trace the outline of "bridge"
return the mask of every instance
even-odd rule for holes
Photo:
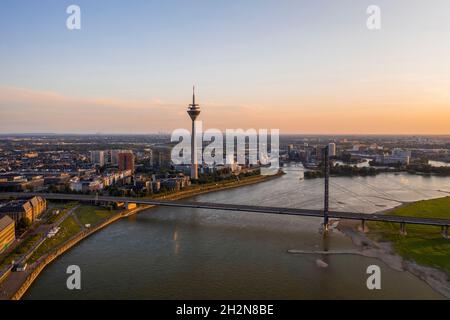
[[[228,211],[247,212],[284,215],[311,217],[324,218],[324,210],[281,207],[272,207],[252,205],[201,202],[162,200],[157,200],[141,198],[105,196],[97,196],[68,194],[46,193],[0,193],[0,198],[6,199],[13,198],[29,198],[33,196],[39,196],[49,200],[58,200],[88,202],[94,203],[101,202],[111,202],[134,203],[138,204],[171,207],[207,209]],[[448,229],[450,225],[450,220],[433,218],[423,218],[407,216],[402,216],[378,214],[370,214],[350,212],[332,211],[327,211],[328,218],[352,220],[357,220],[362,222],[363,231],[366,220],[367,221],[399,223],[402,233],[406,233],[406,224],[437,226],[441,228],[442,233],[445,238],[448,238]]]

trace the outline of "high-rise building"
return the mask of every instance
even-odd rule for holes
[[[119,154],[122,153],[130,153],[133,151],[129,150],[110,150],[109,154],[110,156],[109,162],[113,165],[118,165],[119,161]]]
[[[199,105],[195,103],[195,86],[193,89],[193,99],[192,104],[189,105],[188,110],[187,112],[190,117],[192,121],[191,142],[191,179],[198,179],[198,163],[197,154],[196,149],[197,151],[196,136],[196,119],[200,113],[200,109]]]
[[[104,166],[105,162],[105,152],[103,151],[91,151],[90,154],[91,163],[101,166]]]
[[[329,143],[328,146],[328,151],[329,157],[333,157],[336,156],[336,144],[334,143]]]
[[[134,172],[134,162],[135,158],[133,153],[131,152],[123,152],[118,154],[118,163],[119,171],[122,171],[131,170],[131,172]]]
[[[153,166],[161,169],[162,168],[170,168],[171,164],[171,152],[172,148],[170,146],[164,145],[159,145],[157,146],[153,146],[152,149],[152,164]]]
[[[288,154],[289,156],[292,152],[294,148],[294,145],[292,144],[290,144],[287,146],[288,150]]]

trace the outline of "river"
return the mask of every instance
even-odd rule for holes
[[[321,220],[314,218],[269,215],[265,214],[228,212],[208,210],[158,207],[119,221],[86,239],[46,268],[23,298],[28,299],[434,299],[442,297],[425,283],[408,272],[395,271],[377,259],[350,255],[334,255],[321,257],[287,254],[288,249],[314,250],[355,248],[348,237],[335,230],[325,241],[318,231]],[[331,210],[360,211],[370,213],[395,206],[402,202],[445,196],[450,193],[450,178],[401,174],[381,174],[373,177],[332,178],[331,191]],[[287,174],[277,179],[259,184],[197,196],[191,200],[291,207],[322,208],[323,180],[301,180],[303,173],[301,167],[289,166],[285,168]],[[373,264],[379,265],[382,272],[382,290],[368,290],[366,286],[366,268]],[[70,291],[66,286],[66,267],[77,264],[81,269],[82,289]],[[316,264],[317,257],[328,263],[328,268],[319,268]]]

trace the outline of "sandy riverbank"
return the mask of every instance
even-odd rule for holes
[[[384,241],[376,241],[368,237],[361,229],[361,225],[358,221],[341,220],[338,225],[337,229],[350,237],[358,249],[358,250],[352,253],[357,254],[372,258],[376,258],[382,261],[395,270],[402,271],[407,271],[424,281],[434,289],[448,299],[450,299],[450,279],[446,273],[438,269],[430,267],[419,265],[415,262],[406,260],[396,253],[390,242]]]
[[[357,249],[343,250],[321,251],[317,250],[309,251],[292,249],[287,252],[291,254],[310,255],[358,255],[366,257],[375,258],[381,260],[391,268],[398,271],[407,271],[424,281],[437,292],[441,294],[448,299],[450,299],[450,279],[446,273],[438,269],[420,265],[412,261],[408,261],[395,252],[390,242],[386,241],[376,241],[368,237],[366,233],[361,230],[361,225],[358,221],[350,220],[340,220],[336,228],[350,238]],[[366,232],[368,231],[366,225]]]

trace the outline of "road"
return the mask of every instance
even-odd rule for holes
[[[52,224],[42,224],[34,230],[33,234],[42,234],[42,236],[30,250],[15,262],[20,263],[26,262],[47,238],[47,234],[51,229],[60,225],[68,216],[73,215],[75,216],[75,211],[80,206],[75,206],[62,215],[57,221]],[[34,266],[30,265],[25,272],[11,272],[8,276],[0,285],[0,300],[7,299],[12,293],[17,291],[21,286],[24,282],[27,277],[32,271]],[[49,209],[48,214],[52,214]]]
[[[323,217],[323,211],[315,209],[287,208],[281,207],[273,207],[217,203],[161,200],[156,200],[141,198],[122,197],[81,195],[48,193],[0,193],[0,198],[7,198],[11,197],[18,198],[37,196],[52,200],[61,200],[91,202],[118,202],[165,206],[171,207],[194,208],[219,210],[261,213],[272,214],[289,215],[313,217]],[[446,219],[429,218],[425,218],[406,216],[401,216],[378,214],[370,214],[351,212],[329,211],[329,218],[368,221],[375,221],[425,225],[439,226],[448,228],[450,225],[450,220]]]

